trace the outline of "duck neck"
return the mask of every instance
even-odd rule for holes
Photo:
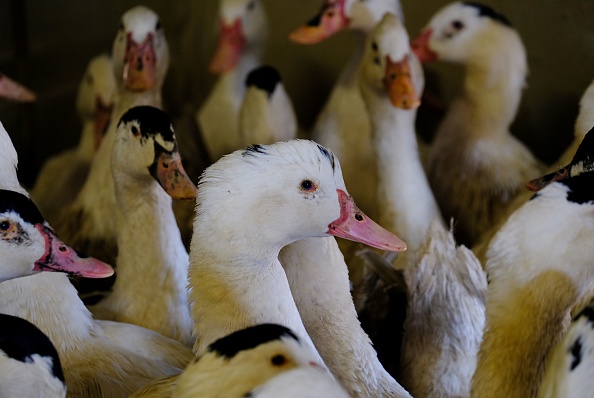
[[[381,397],[388,396],[410,397],[407,392],[387,373],[379,361],[369,338],[360,325],[351,295],[348,271],[344,258],[333,237],[304,239],[293,243],[283,248],[280,253],[280,260],[286,273],[293,296],[307,330],[328,367],[353,396]]]
[[[353,30],[351,33],[355,44],[354,47],[354,51],[351,57],[343,69],[339,78],[337,86],[345,86],[352,87],[353,89],[358,91],[358,79],[359,71],[364,53],[367,36],[367,33],[359,30]]]
[[[235,331],[261,323],[276,323],[288,327],[317,354],[315,347],[306,331],[296,306],[284,272],[277,258],[281,246],[263,244],[257,241],[257,233],[251,232],[249,238],[233,235],[229,228],[214,226],[198,211],[194,224],[194,234],[191,245],[191,255],[189,272],[191,313],[194,320],[194,334],[199,337],[194,346],[194,353],[199,354],[210,344],[216,340]]]
[[[433,221],[442,219],[419,156],[415,128],[416,110],[406,110],[394,107],[386,96],[370,93],[368,89],[363,88],[364,97],[371,117],[373,134],[373,144],[377,154],[378,186],[378,194],[381,224],[406,240],[409,252],[414,254],[425,241],[430,226]]]
[[[48,272],[43,272],[32,276],[6,281],[0,284],[0,312],[26,319],[37,326],[42,332],[48,336],[65,362],[69,352],[78,350],[90,336],[94,323],[90,313],[79,298],[76,290],[72,285],[65,274]]]
[[[81,136],[77,148],[77,154],[80,158],[88,160],[90,162],[94,155],[96,150],[95,145],[95,133],[94,135],[95,124],[93,118],[84,117],[83,124]]]
[[[110,309],[114,309],[128,321],[157,331],[171,338],[189,341],[191,329],[191,323],[187,299],[187,269],[189,261],[172,208],[172,199],[152,177],[138,179],[119,173],[114,173],[117,204],[122,214],[127,216],[118,218],[118,246],[117,269],[118,275],[111,294],[108,299]],[[159,300],[154,299],[155,292],[159,292]]]
[[[482,342],[476,371],[472,380],[471,396],[484,398],[505,396],[512,397],[537,397],[543,374],[546,359],[551,349],[559,340],[568,323],[570,310],[578,298],[578,290],[574,283],[566,275],[559,271],[550,270],[541,273],[529,282],[509,287],[498,286],[496,280],[491,283],[488,290],[485,333]]]

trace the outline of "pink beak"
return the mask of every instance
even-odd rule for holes
[[[84,256],[62,242],[53,231],[42,224],[36,224],[35,227],[44,236],[46,249],[44,255],[36,261],[33,270],[38,271],[46,271],[63,272],[68,274],[81,276],[89,278],[104,278],[113,275],[114,271],[111,266],[96,259]]]
[[[331,223],[327,232],[328,234],[359,242],[379,249],[391,251],[402,251],[406,250],[406,243],[390,232],[380,226],[359,210],[351,197],[342,190],[337,189],[338,197],[341,209],[340,218]]]
[[[0,96],[13,101],[18,102],[34,102],[37,98],[35,94],[20,84],[0,73]]]
[[[246,43],[246,39],[243,33],[241,19],[237,18],[232,24],[227,25],[223,22],[220,23],[219,39],[217,49],[209,67],[210,72],[214,74],[218,74],[227,72],[235,68],[240,58]]]
[[[421,33],[418,37],[411,42],[411,47],[414,52],[417,56],[420,61],[424,63],[432,61],[437,60],[437,54],[429,48],[429,41],[431,37],[432,33],[432,29],[427,29]]]
[[[153,89],[156,84],[156,65],[157,61],[153,43],[153,36],[150,32],[144,42],[139,44],[134,41],[131,34],[128,32],[123,76],[124,84],[126,89],[132,91],[143,91]]]

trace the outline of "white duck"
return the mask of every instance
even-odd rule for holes
[[[452,103],[434,138],[429,157],[429,178],[436,197],[445,218],[455,217],[457,240],[467,244],[472,243],[501,217],[505,216],[505,207],[523,187],[526,181],[539,175],[543,167],[526,147],[509,132],[509,127],[516,114],[527,72],[526,53],[519,35],[510,25],[507,19],[490,8],[473,2],[457,2],[446,6],[435,14],[419,37],[413,43],[413,47],[420,60],[426,62],[436,59],[465,65],[466,71],[462,92]]]
[[[559,398],[563,397],[584,398],[591,396],[592,392],[592,377],[594,369],[593,352],[594,354],[594,303],[592,300],[579,314],[575,316],[568,331],[560,342],[553,349],[547,362],[539,397],[544,398]]]
[[[415,128],[416,107],[420,102],[416,94],[423,89],[423,74],[420,65],[410,49],[408,36],[403,25],[394,15],[386,14],[369,36],[360,74],[361,91],[371,116],[374,145],[378,156],[379,188],[378,196],[382,223],[407,239],[408,251],[397,256],[396,267],[404,270],[404,280],[407,287],[407,307],[399,310],[406,313],[401,355],[393,362],[404,361],[399,367],[386,362],[390,355],[397,355],[400,351],[384,352],[383,362],[400,375],[403,384],[414,397],[451,397],[468,395],[484,324],[484,296],[487,284],[480,264],[468,249],[457,246],[451,233],[446,230],[419,157]],[[392,347],[402,330],[395,329],[386,342],[381,337],[386,335],[384,330],[374,337],[374,344],[378,350]],[[388,318],[382,329],[392,325],[400,303],[391,295],[389,305],[396,308],[383,309]],[[375,308],[366,312],[371,316],[382,309]]]
[[[161,90],[169,62],[169,51],[164,32],[157,13],[143,6],[137,6],[124,13],[113,45],[112,54],[115,75],[118,86],[118,95],[109,127],[91,166],[87,180],[74,202],[64,209],[55,225],[57,231],[63,235],[65,241],[91,255],[113,264],[116,258],[117,216],[113,209],[117,207],[110,165],[111,150],[115,139],[117,123],[125,112],[130,108],[137,105],[147,105],[162,107]]]
[[[331,152],[310,141],[293,140],[266,146],[253,146],[224,157],[206,170],[200,180],[190,257],[189,271],[191,312],[195,322],[194,331],[198,338],[193,350],[199,354],[213,341],[236,330],[260,323],[279,323],[292,329],[301,340],[315,350],[306,332],[277,256],[282,247],[299,239],[335,235],[355,240],[389,250],[404,250],[405,244],[393,235],[375,224],[357,209],[352,199],[346,192],[339,163]]]
[[[293,41],[304,44],[313,44],[323,41],[343,29],[351,29],[355,34],[356,49],[350,61],[344,68],[314,126],[311,136],[314,140],[333,150],[343,163],[345,180],[350,187],[353,195],[363,210],[371,214],[378,207],[375,200],[376,184],[375,155],[371,141],[371,130],[370,119],[358,86],[358,75],[367,35],[387,12],[403,17],[399,0],[326,0],[323,5],[321,11],[304,26],[294,31],[290,37]]]
[[[543,188],[529,201],[516,211],[493,239],[487,253],[486,271],[489,275],[490,282],[487,294],[486,317],[486,326],[476,371],[472,381],[471,396],[476,397],[493,397],[510,396],[537,397],[545,369],[546,359],[555,343],[559,341],[568,323],[571,309],[589,289],[594,280],[594,273],[591,265],[594,248],[592,241],[594,226],[590,221],[594,206],[594,196],[591,188],[594,176],[591,158],[594,151],[594,134],[590,133],[585,137],[565,175],[545,176],[539,185]]]
[[[241,104],[246,91],[245,80],[249,72],[260,64],[264,51],[268,33],[266,16],[263,5],[261,0],[221,0],[219,4],[219,40],[217,49],[210,65],[210,71],[220,76],[205,102],[196,114],[196,122],[199,127],[211,161],[216,161],[222,156],[240,148],[238,120]]]
[[[326,378],[332,379],[325,370],[316,363],[316,356],[304,346],[291,330],[283,326],[272,324],[261,324],[240,330],[218,340],[209,346],[208,350],[187,367],[178,379],[176,388],[173,396],[177,398],[207,397],[217,397],[242,398],[248,396],[250,390],[264,383],[278,375],[292,370],[306,368],[314,368],[323,373]]]
[[[147,328],[191,346],[193,342],[191,335],[192,324],[187,299],[187,270],[189,262],[173,212],[171,196],[190,199],[196,197],[196,187],[190,180],[183,168],[170,118],[164,111],[148,106],[138,106],[127,111],[120,120],[112,150],[111,163],[118,209],[124,217],[118,217],[118,238],[117,277],[112,291],[107,298],[90,308],[95,318],[113,320],[135,324]]]
[[[0,397],[18,397],[61,398],[66,397],[66,387],[59,357],[53,344],[41,331],[32,324],[22,319],[0,313]]]
[[[47,160],[38,174],[35,184],[30,195],[49,221],[53,222],[63,207],[74,200],[85,181],[91,162],[100,143],[110,118],[116,92],[116,85],[111,58],[106,53],[93,58],[89,63],[82,80],[79,85],[76,103],[76,107],[82,123],[82,131],[77,148],[69,149]]]
[[[262,144],[270,144],[280,141],[285,141],[297,138],[297,122],[295,112],[291,101],[283,86],[279,72],[273,67],[265,65],[254,69],[248,75],[245,82],[246,90],[239,115],[239,126],[240,146],[247,146],[255,143]]]

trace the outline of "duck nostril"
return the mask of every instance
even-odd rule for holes
[[[169,164],[165,162],[163,162],[163,168],[167,169],[169,168]]]
[[[68,249],[65,245],[60,245],[58,249],[60,252],[65,253],[69,250]]]
[[[356,215],[355,213],[355,219],[358,221],[363,221],[363,216],[361,214],[357,213]]]

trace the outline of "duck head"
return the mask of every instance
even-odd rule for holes
[[[168,115],[160,109],[150,106],[138,106],[129,109],[121,118],[118,124],[115,143],[112,150],[112,170],[116,179],[116,173],[123,173],[137,179],[155,179],[170,196],[175,199],[194,199],[196,195],[196,186],[187,175],[183,167],[171,121]]]
[[[267,37],[267,27],[266,16],[262,2],[259,0],[221,0],[219,10],[219,35],[217,47],[209,67],[211,73],[216,74],[224,73],[234,69],[244,52],[248,48],[263,48]]]
[[[403,25],[395,15],[386,13],[374,30],[369,34],[365,48],[365,52],[360,73],[360,83],[363,91],[372,90],[378,94],[389,98],[393,106],[403,109],[416,109],[420,104],[419,92],[423,90],[423,72],[420,64],[410,49],[408,35]]]
[[[112,51],[115,75],[119,86],[132,92],[151,90],[162,86],[169,63],[169,51],[164,31],[158,15],[150,9],[144,6],[136,6],[124,13],[121,19],[116,37],[113,44]]]
[[[1,189],[0,194],[0,253],[2,253],[3,263],[0,281],[30,275],[40,271],[54,271],[91,278],[101,278],[111,276],[114,271],[110,266],[98,260],[84,256],[62,242],[46,222],[37,208],[29,198],[21,193]]]
[[[320,11],[309,21],[303,26],[297,29],[290,34],[290,39],[296,43],[305,44],[315,44],[325,40],[344,29],[353,29],[368,32],[379,22],[385,13],[391,13],[402,17],[402,13],[400,4],[398,0],[325,0]]]

